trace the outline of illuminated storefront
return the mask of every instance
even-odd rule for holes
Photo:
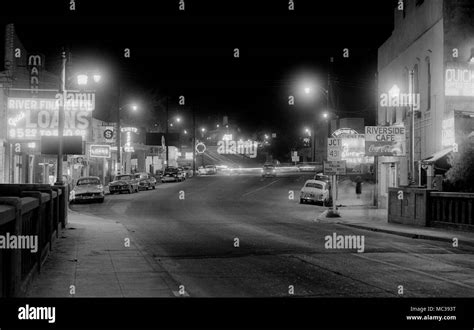
[[[57,163],[56,155],[41,155],[40,150],[42,136],[58,136],[58,121],[59,109],[63,101],[61,95],[55,90],[40,90],[33,94],[29,91],[11,88],[7,101],[7,138],[13,147],[15,155],[12,160],[13,172],[13,182],[50,183],[55,174]],[[74,92],[69,91],[64,105],[65,115],[64,136],[81,136],[84,142],[90,141],[92,113],[95,106],[95,95],[91,93]],[[84,155],[71,155],[65,159],[64,167],[66,175],[78,177],[84,174],[84,168],[88,165],[87,160],[78,162],[77,158]]]
[[[341,139],[342,147],[341,160],[346,160],[347,174],[359,174],[371,172],[375,158],[371,156],[366,156],[365,139],[365,134],[360,134],[355,130],[351,128],[340,128],[333,132],[333,137]]]

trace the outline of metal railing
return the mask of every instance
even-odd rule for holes
[[[29,242],[30,246],[6,246],[0,250],[0,297],[12,297],[24,295],[27,286],[36,273],[41,271],[41,265],[51,249],[54,239],[58,237],[59,226],[65,227],[67,219],[67,186],[51,186],[43,184],[0,184],[0,235],[11,238],[16,239],[17,243],[22,242]]]
[[[441,192],[431,192],[429,199],[429,217],[432,226],[452,226],[463,229],[474,230],[474,193]]]

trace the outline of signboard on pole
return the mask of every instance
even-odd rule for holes
[[[405,127],[395,126],[365,126],[365,156],[406,156],[406,131]]]
[[[90,157],[105,158],[110,158],[111,156],[111,149],[110,145],[90,145]]]
[[[325,161],[324,164],[323,171],[324,175],[346,175],[346,161]]]
[[[327,160],[330,161],[340,161],[342,155],[343,147],[341,139],[337,138],[328,138],[327,145]]]
[[[298,152],[296,151],[292,151],[291,154],[292,162],[298,162],[299,160]]]

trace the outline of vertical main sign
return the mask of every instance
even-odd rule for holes
[[[28,68],[30,75],[30,85],[31,93],[34,94],[38,94],[39,84],[39,72],[41,68],[42,70],[43,64],[43,58],[41,55],[35,54],[30,54],[28,57]]]

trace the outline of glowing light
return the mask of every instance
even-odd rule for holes
[[[101,75],[97,74],[94,74],[93,77],[93,79],[95,83],[99,83],[101,79]]]
[[[80,85],[87,85],[88,81],[88,76],[84,74],[79,74],[77,77],[77,83]]]
[[[400,91],[399,87],[395,84],[389,91],[389,96],[393,98],[394,97],[398,97],[400,95]]]

